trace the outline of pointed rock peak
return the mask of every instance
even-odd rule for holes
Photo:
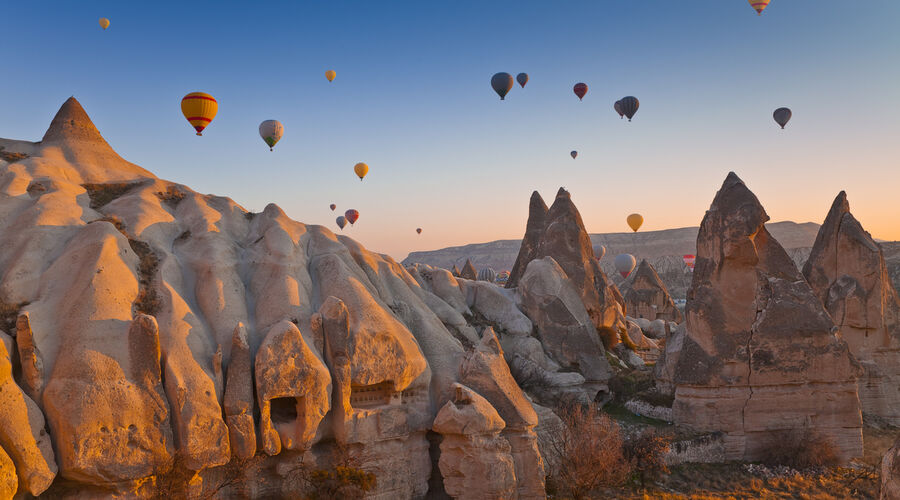
[[[461,272],[460,273],[460,277],[466,279],[475,281],[477,278],[477,272],[474,266],[468,258]]]
[[[710,208],[711,211],[721,211],[723,216],[736,217],[742,222],[751,226],[761,225],[769,220],[769,217],[755,195],[733,171],[729,173],[715,197]]]
[[[744,182],[739,178],[735,172],[730,171],[727,176],[724,182],[722,187],[730,186],[738,184],[744,184]]]
[[[451,270],[451,274],[455,277],[459,277],[460,275],[460,271],[458,267],[454,264]]]
[[[481,340],[476,350],[483,352],[492,353],[498,356],[503,356],[503,350],[499,341],[493,328],[489,326],[485,328],[482,334]]]
[[[850,212],[849,202],[845,191],[841,191],[836,197],[833,203],[829,212],[828,219],[833,215],[839,215]]]
[[[571,199],[571,196],[569,192],[562,187],[560,187],[556,195],[557,200],[558,199],[563,198],[567,199]]]
[[[530,216],[536,211],[545,213],[548,211],[548,207],[538,191],[534,191],[531,196],[529,206],[529,210]]]
[[[56,142],[68,140],[89,141],[105,141],[81,105],[74,97],[70,97],[61,107],[53,119],[43,138],[42,143]]]

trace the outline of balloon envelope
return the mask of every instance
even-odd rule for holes
[[[359,212],[354,209],[350,209],[345,212],[345,216],[348,222],[352,225],[357,221],[359,217]]]
[[[622,110],[621,104],[621,100],[614,102],[614,109],[618,114],[620,117],[620,119],[624,117],[624,114]]]
[[[576,83],[573,88],[574,93],[577,95],[580,101],[586,94],[588,90],[587,84],[583,83]]]
[[[422,233],[422,229],[421,228],[417,228],[416,230],[417,234],[421,234]]]
[[[354,171],[361,181],[366,176],[369,169],[368,164],[361,162],[354,165]]]
[[[771,0],[748,0],[751,6],[757,11],[758,15],[761,15],[762,11],[767,7]]]
[[[520,86],[524,88],[529,79],[529,78],[528,74],[524,73],[519,73],[516,77],[517,82],[521,85]]]
[[[691,272],[693,272],[694,266],[695,266],[696,256],[691,254],[687,254],[683,256],[683,261],[684,263]]]
[[[330,83],[334,80],[336,76],[336,72],[333,70],[327,70],[325,73],[326,78]]]
[[[105,18],[100,18],[99,20],[99,24],[103,30],[105,30],[109,27],[110,23],[109,19]]]
[[[639,214],[635,213],[629,215],[626,220],[630,228],[635,232],[640,228],[643,222],[643,217]]]
[[[330,208],[333,212],[336,208],[336,204],[330,204]]]
[[[603,245],[593,245],[593,250],[595,257],[598,261],[605,255],[606,251],[606,247]]]
[[[503,72],[494,74],[491,80],[491,85],[495,92],[500,96],[501,100],[505,100],[505,95],[512,89],[514,82],[511,74]]]
[[[185,117],[196,130],[196,135],[201,136],[203,131],[215,117],[217,113],[217,100],[210,95],[202,92],[192,92],[183,97],[181,104],[181,108]]]
[[[336,222],[340,229],[342,230],[345,226],[347,222],[345,216],[339,216],[336,218]]]
[[[634,268],[636,263],[635,257],[630,254],[620,254],[615,257],[614,261],[614,265],[617,271],[625,278],[629,275]]]
[[[621,112],[631,121],[632,118],[637,111],[639,107],[639,100],[631,95],[626,97],[622,98],[619,102],[621,108]]]
[[[792,118],[792,113],[790,109],[786,107],[782,107],[775,110],[773,114],[773,118],[780,126],[783,130],[788,121]]]
[[[577,157],[578,153],[578,152],[574,150],[570,152],[571,157],[574,159]]]
[[[259,127],[259,134],[266,144],[270,147],[270,151],[274,149],[275,144],[280,140],[283,135],[284,127],[278,120],[264,120]]]

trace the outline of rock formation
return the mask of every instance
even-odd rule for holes
[[[584,227],[583,221],[568,192],[560,188],[549,211],[537,191],[532,194],[526,231],[520,250],[506,287],[510,288],[518,286],[531,261],[545,257],[552,257],[562,269],[580,294],[583,304],[595,326],[624,326],[624,301],[619,291],[603,272],[593,254],[590,238]]]
[[[892,448],[887,452],[883,458],[881,466],[881,487],[880,500],[896,500],[900,499],[900,440],[899,438]]]
[[[467,259],[465,265],[459,273],[459,277],[473,281],[477,279],[477,272],[474,266],[471,261]]]
[[[881,248],[850,212],[846,194],[842,191],[836,198],[817,236],[815,244],[803,269],[803,274],[840,329],[841,338],[847,342],[851,351],[861,363],[865,373],[859,381],[859,396],[864,412],[883,418],[892,425],[900,425],[900,308],[900,299],[890,280]]]
[[[698,239],[697,262],[686,308],[686,332],[674,371],[675,399],[673,410],[675,422],[700,431],[724,431],[727,460],[759,460],[780,432],[807,428],[830,440],[843,460],[862,454],[862,423],[856,380],[861,370],[845,342],[838,337],[832,319],[782,247],[773,239],[763,225],[769,219],[760,202],[733,172],[726,179],[703,219]]]
[[[433,426],[434,431],[444,436],[440,445],[441,453],[439,463],[446,492],[455,499],[517,499],[515,469],[508,442],[500,434],[506,424],[494,408],[481,396],[464,386],[455,383],[455,395],[438,413]]]
[[[656,271],[644,258],[631,278],[630,287],[624,291],[623,296],[629,316],[635,318],[643,318],[653,321],[659,319],[666,321],[682,322],[683,318],[681,311],[677,309],[671,296]]]
[[[0,139],[6,155],[0,159],[0,302],[16,324],[17,341],[3,334],[0,371],[0,497],[28,495],[103,497],[203,497],[296,498],[311,493],[295,471],[311,467],[330,470],[344,449],[364,458],[359,468],[378,472],[372,498],[424,498],[432,476],[440,481],[439,446],[428,439],[438,412],[456,397],[456,384],[463,383],[472,394],[462,399],[483,400],[499,414],[504,427],[486,426],[479,445],[465,450],[487,458],[492,447],[507,444],[513,497],[543,498],[543,464],[534,433],[537,418],[529,401],[513,379],[498,338],[484,323],[494,323],[512,346],[551,372],[559,366],[546,357],[515,292],[490,283],[458,280],[447,270],[401,265],[325,228],[292,221],[274,204],[253,215],[228,198],[199,194],[184,186],[165,181],[122,159],[108,146],[75,99],[70,99],[62,108],[40,143]],[[20,360],[13,380],[14,355]]]

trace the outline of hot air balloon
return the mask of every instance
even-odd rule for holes
[[[345,226],[347,222],[347,219],[343,216],[339,216],[336,218],[336,222],[340,229],[342,230]]]
[[[109,19],[105,18],[100,18],[99,20],[99,24],[103,30],[105,30],[109,27],[110,23]]]
[[[516,77],[517,82],[519,83],[522,88],[524,88],[529,79],[529,78],[528,74],[524,73],[519,73]]]
[[[202,92],[192,92],[183,97],[181,104],[181,108],[185,117],[196,130],[196,135],[201,136],[203,130],[207,127],[217,114],[217,100],[210,95]]]
[[[598,261],[602,259],[602,258],[605,254],[607,248],[603,245],[593,245],[593,250],[595,257]]]
[[[696,258],[696,256],[691,254],[687,254],[683,256],[683,261],[685,265],[690,271],[691,272],[693,272],[695,264]]]
[[[757,11],[758,15],[761,15],[762,11],[767,7],[771,0],[749,0],[750,5]]]
[[[359,212],[354,209],[350,209],[345,212],[345,214],[346,220],[352,225],[357,221],[359,217]]]
[[[618,114],[620,117],[620,119],[624,117],[624,114],[622,110],[621,104],[621,100],[614,102],[614,109]]]
[[[627,216],[627,223],[631,229],[636,233],[643,223],[643,217],[639,214],[635,213]]]
[[[570,152],[571,157],[574,159],[577,157],[578,153],[578,152],[574,150]]]
[[[496,280],[497,274],[495,270],[489,267],[480,270],[477,275],[477,281],[484,281],[493,282]]]
[[[505,100],[505,95],[512,89],[514,82],[511,74],[503,72],[494,74],[491,80],[491,85],[495,92],[500,96],[501,100]]]
[[[354,165],[354,171],[361,181],[366,176],[369,169],[368,164],[361,162]]]
[[[578,97],[581,101],[586,94],[588,90],[587,84],[583,83],[576,83],[573,88],[574,92]]]
[[[621,109],[621,113],[625,115],[630,121],[639,108],[639,103],[638,99],[632,96],[628,96],[621,99],[619,103]]]
[[[336,208],[336,204],[330,204],[330,208],[333,212]]]
[[[283,125],[278,120],[264,120],[259,127],[259,133],[266,144],[270,147],[270,151],[272,151],[275,145],[282,137],[284,129]]]
[[[330,83],[334,80],[336,76],[336,72],[333,70],[327,70],[325,73],[326,78]]]
[[[417,234],[421,234],[422,232],[422,228],[417,228],[416,230]]]
[[[634,256],[630,254],[620,254],[615,257],[614,261],[614,265],[617,271],[621,274],[623,278],[627,278],[628,276],[634,268],[636,263],[636,260]]]
[[[782,107],[775,110],[773,114],[774,119],[780,126],[783,130],[785,126],[792,117],[792,113],[790,109],[785,107]]]

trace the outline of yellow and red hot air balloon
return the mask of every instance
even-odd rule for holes
[[[109,19],[105,18],[100,18],[99,20],[99,24],[103,30],[105,30],[110,26],[110,22]]]
[[[762,11],[767,7],[771,0],[748,0],[751,6],[757,11],[758,15],[761,15]]]
[[[639,214],[635,213],[629,215],[626,220],[630,228],[636,233],[643,223],[643,217]]]
[[[216,116],[218,107],[216,99],[212,96],[206,93],[200,92],[193,92],[185,95],[181,102],[181,108],[185,117],[196,131],[196,135],[201,136],[203,131]]]
[[[361,181],[367,175],[369,168],[366,163],[361,162],[354,165],[354,171]]]
[[[334,80],[336,76],[336,72],[333,70],[327,70],[325,73],[326,78],[330,83]]]

